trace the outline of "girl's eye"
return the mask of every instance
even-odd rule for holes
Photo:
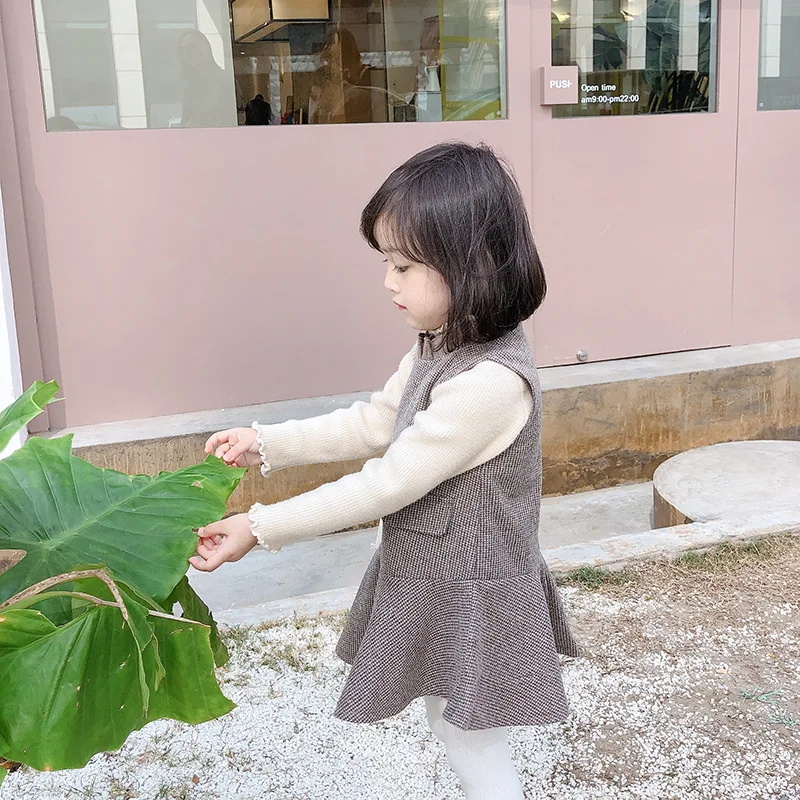
[[[401,274],[406,272],[408,270],[408,266],[395,265],[394,267],[394,271]]]

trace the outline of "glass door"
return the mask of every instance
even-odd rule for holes
[[[548,85],[535,85],[532,126],[533,210],[550,285],[550,294],[536,324],[537,354],[541,364],[558,364],[727,345],[731,340],[731,300],[738,89],[737,85],[739,6],[732,0],[536,0],[532,32],[534,64],[548,69],[542,76]],[[545,93],[550,81],[573,89],[556,99]]]

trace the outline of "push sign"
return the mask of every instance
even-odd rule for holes
[[[541,105],[575,104],[579,102],[579,70],[577,65],[570,66],[546,66],[541,68],[542,84],[542,94]]]

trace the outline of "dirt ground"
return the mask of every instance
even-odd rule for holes
[[[600,693],[616,708],[595,747],[583,751],[584,768],[576,764],[576,777],[626,784],[636,797],[655,774],[684,780],[699,796],[738,797],[749,783],[756,797],[800,798],[800,542],[788,537],[761,541],[738,547],[726,546],[704,554],[690,553],[675,563],[638,565],[619,574],[582,570],[566,579],[576,634],[585,648],[584,661],[598,669]],[[661,752],[661,770],[650,752],[654,730],[653,719],[637,720],[639,696],[651,714],[661,716],[661,728],[684,728],[684,741],[672,739],[673,750]],[[708,778],[727,760],[729,771],[721,770],[731,788]],[[681,782],[666,780],[659,797],[685,797],[667,784]],[[614,675],[619,676],[618,697],[603,688]]]
[[[676,563],[640,565],[617,574],[585,570],[561,580],[562,592],[584,656],[564,661],[564,679],[572,707],[571,718],[561,725],[511,730],[510,742],[530,800],[800,800],[800,541],[786,537],[686,556]],[[0,790],[0,800],[134,800],[229,800],[457,800],[461,795],[440,744],[428,732],[421,702],[415,702],[399,716],[373,726],[348,725],[331,717],[346,671],[333,652],[344,615],[311,619],[294,619],[225,631],[233,658],[219,673],[223,689],[239,706],[225,718],[195,727],[162,720],[133,735],[119,753],[98,755],[84,770],[43,775],[24,769],[10,776]]]

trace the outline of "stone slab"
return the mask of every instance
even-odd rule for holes
[[[800,441],[749,441],[724,443],[683,453],[667,461],[656,470],[654,478],[655,512],[655,526],[661,528],[686,522],[706,522],[719,519],[745,520],[773,513],[800,518]]]

